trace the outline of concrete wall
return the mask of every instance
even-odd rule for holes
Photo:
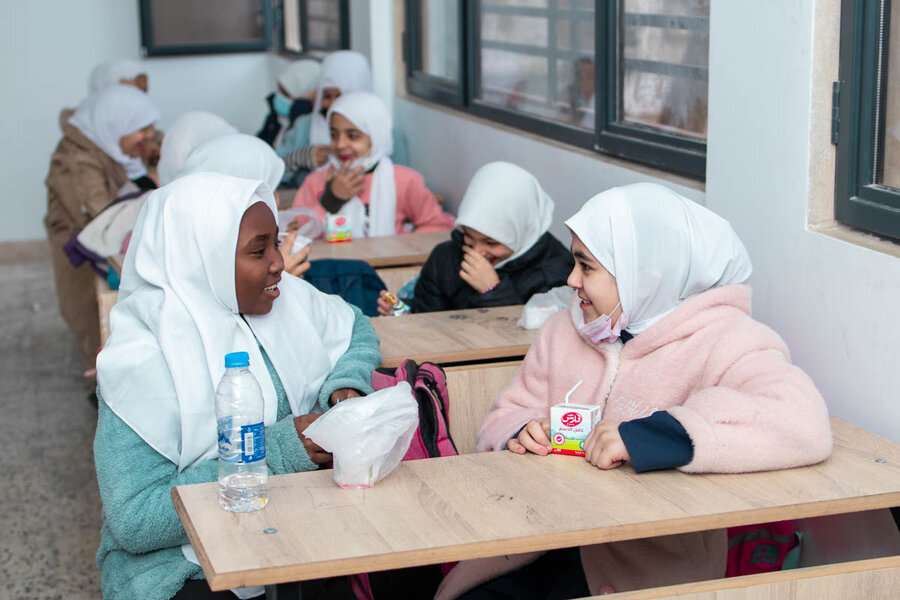
[[[138,2],[117,0],[46,0],[41,2],[0,0],[0,78],[4,83],[4,92],[0,97],[0,196],[0,242],[44,237],[42,221],[46,206],[45,178],[51,154],[60,137],[58,114],[61,108],[74,106],[86,95],[88,74],[95,64],[111,58],[138,58],[140,49]],[[182,112],[195,109],[212,111],[227,119],[242,131],[255,133],[266,111],[261,97],[273,86],[270,55],[263,53],[144,59],[150,82],[150,94],[162,112],[160,124],[163,128]]]

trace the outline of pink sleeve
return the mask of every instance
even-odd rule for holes
[[[319,219],[324,223],[326,212],[320,202],[320,198],[325,188],[328,178],[328,171],[318,171],[309,174],[304,180],[295,197],[293,202],[292,207],[296,208],[301,207],[307,207],[313,209]]]
[[[415,232],[424,232],[445,231],[453,229],[455,220],[452,216],[442,211],[434,196],[425,186],[422,176],[411,169],[407,169],[408,179],[403,196],[398,198],[398,212],[404,220],[415,224]],[[402,229],[398,228],[398,233],[403,233]]]
[[[799,368],[790,363],[786,348],[779,338],[780,344],[758,344],[757,348],[749,350],[730,347],[733,343],[722,341],[716,351],[716,361],[728,360],[728,366],[715,386],[701,389],[688,398],[683,405],[669,408],[668,412],[681,423],[689,435],[694,446],[694,459],[680,470],[700,473],[761,471],[788,468],[816,463],[828,457],[832,447],[831,427],[825,402],[809,377]],[[760,332],[738,331],[730,339],[747,339]]]
[[[512,381],[497,397],[479,429],[477,436],[477,452],[504,450],[509,439],[531,420],[548,417],[550,405],[547,400],[551,396],[549,388],[549,339],[553,334],[553,326],[545,326],[527,353],[522,365],[517,371]]]

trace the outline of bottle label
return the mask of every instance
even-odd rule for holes
[[[217,439],[219,459],[234,464],[247,463],[265,459],[266,455],[264,423],[260,422],[250,425],[244,425],[237,427],[233,426],[233,418],[229,416],[218,419],[217,424],[218,434]]]
[[[241,462],[247,463],[262,460],[266,458],[265,435],[264,423],[260,422],[255,424],[241,426],[241,437],[242,443]]]

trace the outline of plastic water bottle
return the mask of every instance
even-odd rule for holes
[[[268,500],[266,454],[264,420],[264,402],[259,384],[249,369],[249,356],[247,352],[233,352],[225,355],[226,372],[218,385],[216,395],[216,408],[218,439],[218,463],[219,499],[221,507],[230,512],[249,512],[264,508]]]

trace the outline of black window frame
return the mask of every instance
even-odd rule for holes
[[[881,110],[886,101],[887,87],[884,82],[887,73],[888,43],[879,43],[878,32],[883,21],[884,40],[890,40],[890,2],[886,0],[842,0],[841,7],[839,81],[835,87],[835,121],[832,128],[833,140],[837,143],[835,171],[835,219],[844,224],[900,241],[900,190],[875,183],[882,178],[884,148],[885,110]]]
[[[325,47],[314,47],[310,45],[309,38],[309,23],[307,18],[308,10],[307,0],[299,0],[300,18],[300,38],[302,49],[301,56],[310,53],[326,53],[338,50],[345,50],[350,48],[350,4],[349,0],[330,0],[339,4],[340,15],[339,19],[340,35],[339,47],[335,48]],[[283,27],[281,30],[281,51],[295,56],[299,53],[283,49]],[[278,0],[280,6],[282,0]]]
[[[270,50],[272,46],[272,36],[273,12],[270,0],[259,0],[263,19],[262,27],[263,31],[263,39],[257,42],[232,42],[216,44],[192,45],[157,45],[154,40],[154,31],[151,7],[152,0],[139,0],[142,52],[143,56],[151,57],[185,55],[231,53],[254,52],[265,52]]]
[[[576,146],[643,164],[702,181],[706,174],[706,142],[672,133],[665,133],[653,127],[621,122],[617,117],[618,62],[620,37],[619,0],[594,0],[595,38],[595,125],[592,131],[559,122],[510,111],[479,100],[479,29],[480,23],[478,0],[461,0],[459,13],[461,78],[455,86],[447,80],[429,75],[421,70],[422,45],[420,1],[406,0],[405,30],[403,44],[407,89],[413,95],[463,110],[470,114]]]

